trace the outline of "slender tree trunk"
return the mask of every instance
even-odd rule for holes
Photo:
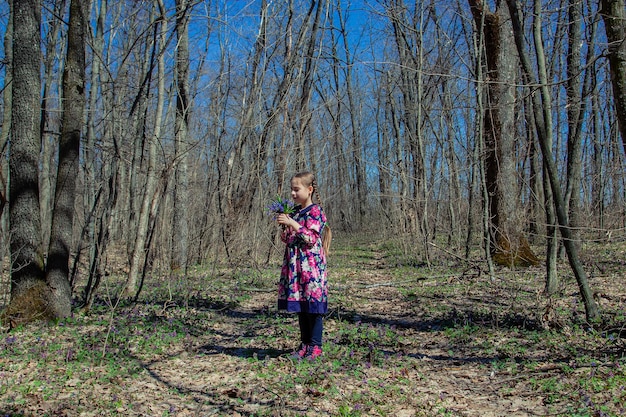
[[[59,66],[62,70],[65,61],[60,57],[60,45],[61,41],[59,35],[63,23],[61,19],[54,17],[50,23],[50,29],[45,40],[45,53],[43,65],[43,91],[41,103],[41,117],[40,121],[41,129],[41,167],[39,180],[42,235],[44,254],[47,254],[50,240],[51,227],[57,169],[58,133],[60,129],[57,114],[62,103],[55,104],[55,97],[62,94],[59,79]],[[64,16],[66,8],[67,0],[61,0],[54,3],[53,16]]]
[[[8,246],[8,238],[9,234],[7,229],[8,223],[8,213],[5,209],[8,202],[8,196],[9,192],[8,185],[9,172],[7,163],[8,157],[8,146],[11,129],[12,99],[12,60],[13,54],[12,50],[13,30],[13,0],[9,0],[9,15],[4,40],[5,63],[3,92],[2,96],[3,102],[3,114],[2,125],[0,133],[0,267],[4,268],[4,260],[7,254]],[[2,300],[10,294],[5,292],[0,299],[3,304],[7,304]]]
[[[129,271],[125,287],[124,296],[131,297],[138,295],[140,274],[144,267],[145,253],[147,249],[148,238],[151,214],[157,188],[156,162],[157,154],[157,147],[161,138],[162,119],[165,100],[165,59],[164,54],[158,52],[157,65],[157,106],[155,111],[154,130],[148,141],[146,182],[141,198],[141,202],[137,225],[137,231],[133,246]],[[157,0],[160,15],[163,16],[157,29],[158,33],[155,49],[159,50],[165,46],[167,30],[167,20],[164,15],[166,11],[162,0]]]
[[[336,225],[340,225],[342,230],[351,231],[353,223],[355,219],[347,215],[347,211],[351,211],[351,207],[356,203],[347,197],[352,194],[348,185],[355,182],[349,180],[349,176],[346,172],[348,165],[346,162],[348,152],[344,151],[345,137],[343,131],[343,116],[345,112],[342,97],[344,93],[341,75],[341,64],[337,47],[339,42],[335,39],[335,31],[330,31],[331,40],[330,44],[332,57],[332,78],[329,83],[332,87],[332,95],[324,101],[328,116],[332,119],[329,136],[332,138],[330,144],[334,157],[331,161],[331,173],[332,183],[326,184],[336,191],[335,201],[337,202],[337,206],[341,208],[336,219]]]
[[[188,265],[189,247],[189,228],[188,221],[189,217],[188,208],[189,202],[188,179],[188,165],[190,146],[188,134],[189,115],[191,103],[189,95],[189,41],[188,37],[189,5],[187,0],[176,0],[177,15],[176,22],[176,31],[178,39],[176,54],[176,79],[177,83],[176,98],[175,156],[176,163],[174,193],[174,206],[172,224],[172,252],[170,265],[172,269],[179,269],[185,275]]]
[[[478,145],[481,130],[477,127],[483,124],[476,120],[476,128],[473,135],[468,134],[467,149],[471,149],[471,153],[468,159],[470,163],[470,174],[467,186],[468,199],[467,218],[467,232],[465,242],[465,258],[469,260],[473,245],[475,225],[474,227],[475,200],[477,195],[476,189],[479,184],[478,189],[482,189],[482,181],[477,181],[480,177],[480,161]],[[479,102],[481,102],[481,89],[477,88],[477,97]],[[479,104],[477,113],[482,115]],[[470,139],[471,136],[474,137],[473,145]]]
[[[544,204],[546,216],[546,279],[545,290],[548,295],[554,294],[558,288],[558,280],[557,265],[559,245],[557,222],[554,205],[554,195],[550,181],[548,167],[544,159],[542,181],[544,197]],[[543,49],[541,29],[542,31],[541,6],[540,2],[535,2],[533,28],[533,32],[538,58],[538,65],[540,74],[539,79],[547,83],[548,76],[545,64],[545,59]],[[551,99],[549,89],[542,87],[542,102],[544,106],[542,122],[545,126],[546,136],[545,134],[546,147],[552,150],[553,146],[552,123]],[[529,111],[533,113],[531,119],[533,127],[537,125],[537,116],[533,110],[532,97]]]
[[[222,219],[221,224],[221,234],[226,256],[230,260],[236,249],[242,246],[237,236],[242,233],[240,218],[249,218],[257,187],[252,186],[256,180],[253,173],[258,171],[263,164],[262,158],[266,155],[265,145],[268,135],[268,130],[276,121],[279,112],[277,107],[283,107],[282,98],[291,81],[291,65],[292,59],[290,45],[286,48],[285,55],[286,67],[283,74],[283,78],[271,109],[267,110],[270,115],[269,120],[259,138],[259,134],[253,130],[254,119],[260,106],[258,102],[263,85],[264,65],[264,55],[267,51],[267,33],[269,6],[267,0],[262,0],[259,13],[259,32],[256,38],[249,76],[250,78],[242,88],[241,108],[238,123],[238,131],[236,132],[233,145],[227,148],[220,143],[220,149],[224,149],[225,164],[220,164],[218,184],[220,190],[219,201],[219,208]],[[254,141],[257,145],[257,153],[250,157],[249,148]]]
[[[552,295],[556,293],[558,289],[558,275],[557,262],[558,258],[559,242],[557,234],[557,221],[554,210],[554,200],[551,188],[548,171],[544,167],[543,174],[543,186],[545,198],[546,216],[546,281],[545,290],[548,295]]]
[[[413,179],[408,185],[410,189],[406,192],[409,201],[408,220],[410,233],[418,232],[425,261],[429,263],[428,193],[428,188],[424,136],[422,124],[424,120],[423,114],[424,84],[424,68],[425,64],[421,29],[424,11],[417,9],[424,6],[416,3],[413,16],[407,16],[407,9],[403,0],[393,0],[387,7],[387,13],[392,25],[396,50],[399,56],[400,64],[399,76],[400,80],[400,89],[402,96],[402,124],[397,131],[405,144],[404,156],[410,161],[407,166],[411,171],[406,173]]]
[[[310,30],[307,34],[308,41],[306,45],[306,53],[304,54],[303,71],[303,77],[301,81],[299,104],[296,110],[297,116],[293,119],[297,124],[294,129],[296,136],[296,148],[297,152],[296,163],[296,169],[300,171],[311,168],[310,154],[306,152],[305,141],[312,116],[309,106],[311,97],[313,83],[318,63],[317,40],[318,39],[321,14],[323,7],[320,0],[312,0],[304,22],[307,22],[312,19]],[[302,30],[308,25],[303,24]]]
[[[601,319],[599,308],[593,297],[586,275],[579,258],[577,248],[573,243],[571,231],[568,222],[567,213],[556,166],[552,154],[550,143],[551,127],[550,98],[545,67],[545,56],[542,50],[543,42],[539,33],[536,28],[534,34],[540,78],[540,93],[532,95],[537,134],[554,198],[554,203],[560,230],[569,262],[578,284],[579,290],[585,306],[587,321],[596,322]],[[513,30],[525,80],[528,85],[538,84],[532,75],[532,69],[528,55],[524,47],[524,35],[518,2],[514,0],[507,0],[512,18]]]
[[[97,217],[95,214],[96,208],[96,165],[95,161],[96,149],[96,109],[101,90],[100,80],[104,47],[104,21],[106,16],[107,2],[103,1],[95,5],[96,26],[95,33],[91,33],[92,47],[94,52],[91,64],[90,95],[86,123],[85,144],[82,148],[83,160],[83,181],[84,185],[83,198],[85,210],[84,215],[86,222],[83,235],[89,249],[88,263],[93,266],[97,253],[97,245],[95,241]],[[70,281],[73,288],[75,279],[73,275]],[[82,255],[82,247],[79,246],[78,256]]]
[[[360,122],[360,116],[362,112],[356,96],[353,77],[354,69],[354,64],[350,44],[350,39],[347,30],[345,17],[341,8],[341,1],[337,1],[337,8],[340,27],[341,41],[343,45],[343,54],[345,58],[344,74],[345,92],[348,98],[348,108],[350,119],[350,128],[352,148],[352,158],[354,170],[354,185],[355,189],[353,195],[357,196],[356,200],[352,198],[352,204],[356,204],[354,221],[358,224],[361,224],[365,218],[367,197],[366,194],[366,183],[365,176],[366,168],[364,163],[365,159],[362,154],[362,138]],[[339,64],[336,60],[335,64]]]
[[[604,144],[602,130],[602,122],[600,114],[600,104],[601,100],[597,88],[593,90],[591,98],[592,102],[591,107],[593,110],[591,128],[592,126],[593,147],[592,170],[593,174],[592,187],[592,204],[594,216],[597,220],[597,226],[600,234],[604,234],[604,215],[605,203],[604,194],[605,182],[604,178],[605,174],[605,167],[603,163]]]
[[[568,206],[569,222],[578,245],[580,240],[581,213],[581,195],[580,191],[582,174],[582,136],[587,105],[587,98],[589,94],[591,82],[591,69],[583,69],[581,62],[581,46],[583,42],[582,30],[583,12],[583,3],[579,0],[569,0],[568,12],[568,25],[569,29],[568,38],[567,69],[567,114],[568,118],[567,167],[567,186],[565,199]],[[595,33],[596,23],[592,22],[589,38],[586,43],[591,45],[595,44]],[[590,63],[593,58],[593,48],[589,48],[586,61]]]
[[[543,179],[541,161],[535,135],[533,129],[526,129],[526,141],[528,145],[529,177],[528,182],[530,186],[530,192],[528,208],[529,230],[530,237],[529,238],[531,242],[537,242],[539,237],[543,235],[543,228],[539,225],[543,224],[543,220],[538,219],[544,211],[542,204],[544,194],[542,184]],[[532,104],[529,97],[524,98],[524,115],[527,126],[534,126],[534,121],[532,108]]]

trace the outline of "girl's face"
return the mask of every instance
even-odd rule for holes
[[[312,203],[313,186],[305,186],[300,178],[293,178],[291,181],[291,196],[294,202],[302,207],[306,207]]]

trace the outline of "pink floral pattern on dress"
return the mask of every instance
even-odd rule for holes
[[[301,312],[323,314],[327,312],[328,290],[326,268],[326,257],[322,247],[321,234],[326,224],[326,217],[319,205],[313,204],[295,213],[293,217],[300,225],[298,232],[288,227],[281,233],[281,239],[286,245],[284,259],[278,287],[278,308],[292,312]]]

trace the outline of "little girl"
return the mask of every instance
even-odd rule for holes
[[[298,358],[317,359],[322,353],[323,314],[327,312],[328,291],[326,269],[326,256],[330,242],[330,229],[326,227],[326,217],[320,206],[312,202],[313,193],[317,193],[314,175],[309,172],[303,172],[295,175],[291,180],[291,196],[298,210],[294,215],[282,214],[278,215],[277,222],[284,227],[281,237],[286,246],[279,284],[278,308],[290,312],[298,312],[301,341],[301,345],[292,357]]]

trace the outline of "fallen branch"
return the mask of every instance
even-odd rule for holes
[[[479,270],[479,273],[482,273],[482,269],[481,265],[475,262],[460,256],[450,251],[439,246],[432,242],[428,242],[430,245],[448,254],[453,257],[466,263]]]

